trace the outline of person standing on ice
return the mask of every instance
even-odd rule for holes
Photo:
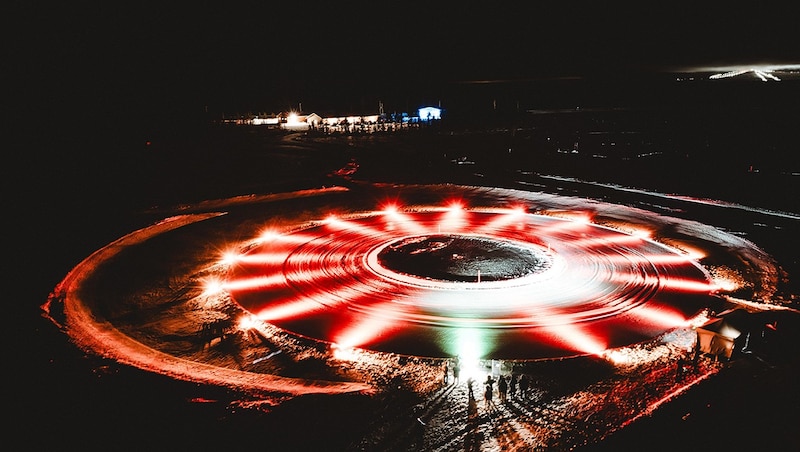
[[[496,406],[493,401],[493,385],[486,382],[485,386],[484,393],[485,402],[487,411],[491,413],[492,412],[496,411]]]
[[[460,370],[460,365],[459,360],[460,359],[456,358],[454,363],[452,373],[453,371],[453,376],[454,384],[458,384],[459,382]]]
[[[486,380],[485,379],[485,384],[493,388],[494,382],[495,384],[495,379],[493,378],[491,374],[488,374]]]
[[[508,383],[505,376],[500,376],[498,382],[498,393],[500,401],[503,403],[507,402]]]
[[[523,400],[527,398],[529,382],[528,376],[524,374],[523,374],[519,376],[519,381],[518,383],[520,392],[520,396]]]

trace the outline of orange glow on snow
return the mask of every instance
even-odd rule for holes
[[[249,316],[244,316],[239,320],[238,324],[238,328],[243,331],[246,331],[258,327],[260,322],[257,318],[247,315]]]
[[[334,358],[343,361],[347,361],[354,362],[360,359],[362,354],[355,349],[351,347],[342,346],[335,343],[331,345],[332,354]]]
[[[716,289],[730,292],[736,290],[740,287],[739,283],[730,279],[725,278],[721,277],[715,277],[713,280],[713,284]]]
[[[204,287],[203,295],[212,295],[220,293],[224,290],[223,283],[216,279],[212,279],[204,282]]]
[[[667,245],[678,253],[687,257],[687,260],[698,261],[706,257],[707,253],[703,250],[689,244],[683,242],[672,240],[668,240]]]
[[[648,240],[652,238],[653,233],[651,230],[639,227],[629,227],[625,232],[635,237]]]
[[[238,253],[229,251],[230,252],[225,252],[222,257],[220,263],[227,266],[231,265],[237,261],[240,256]]]

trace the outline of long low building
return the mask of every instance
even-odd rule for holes
[[[407,125],[440,120],[442,116],[442,109],[438,107],[420,107],[414,117],[404,113],[387,115],[382,113],[378,114],[335,116],[323,117],[315,113],[303,114],[292,112],[283,112],[275,115],[267,116],[259,115],[222,120],[223,123],[230,123],[238,125],[246,125],[265,126],[293,130],[301,130],[318,129],[337,132],[373,131],[383,124],[390,130]]]

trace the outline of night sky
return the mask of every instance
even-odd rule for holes
[[[768,3],[747,2],[745,6],[659,3],[655,2],[504,2],[499,5],[468,6],[461,2],[216,2],[202,6],[165,2],[93,2],[89,4],[18,2],[5,19],[12,23],[10,72],[26,90],[21,111],[30,114],[60,114],[75,117],[154,118],[210,110],[214,112],[278,111],[303,104],[306,110],[349,107],[360,99],[391,99],[436,90],[441,84],[479,80],[526,80],[559,77],[599,77],[619,81],[654,71],[702,65],[784,61],[800,58],[791,13]]]

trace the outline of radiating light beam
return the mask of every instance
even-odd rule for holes
[[[600,356],[606,350],[607,345],[604,339],[588,333],[581,328],[578,324],[562,324],[560,325],[550,325],[545,328],[550,333],[553,342],[560,343],[571,349],[584,353]]]

